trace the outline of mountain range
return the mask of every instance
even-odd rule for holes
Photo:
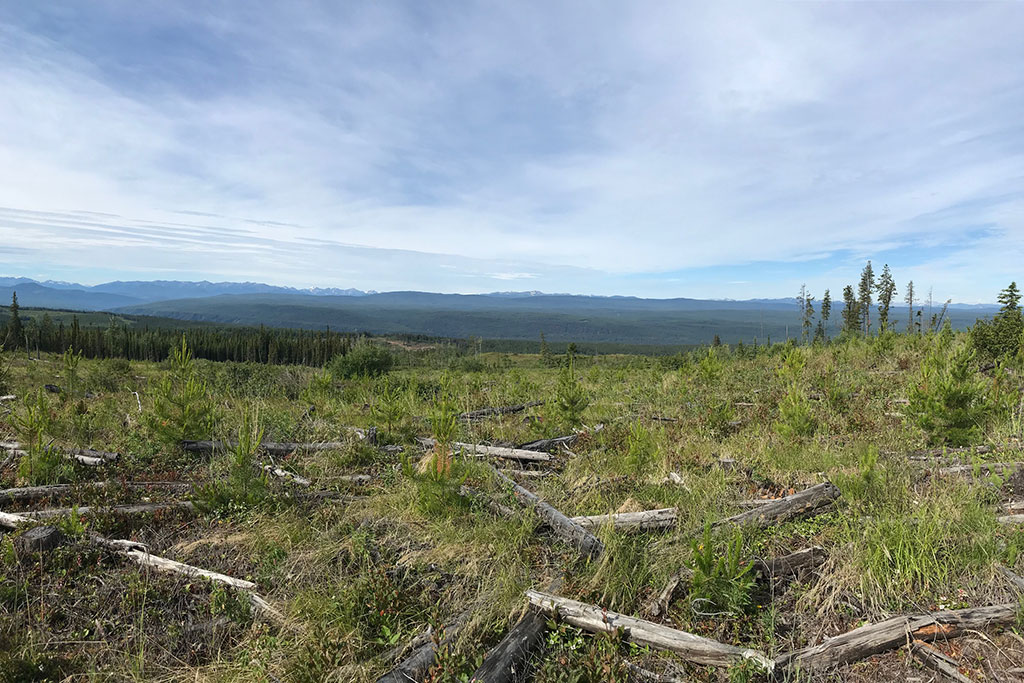
[[[800,335],[800,314],[795,298],[736,300],[711,300],[686,298],[652,299],[623,296],[596,296],[515,292],[468,295],[409,291],[380,293],[355,289],[320,288],[300,289],[249,282],[119,281],[92,286],[0,276],[0,302],[8,301],[15,290],[23,307],[94,311],[246,325],[260,325],[386,334],[417,334],[442,337],[536,340],[542,332],[549,340],[678,345],[709,343],[717,334],[724,342],[771,338],[777,340]],[[990,315],[999,309],[993,305],[952,304],[948,314],[955,327],[965,327],[982,315]],[[838,329],[842,302],[835,302],[830,331]],[[906,321],[906,307],[894,308],[893,319]],[[941,304],[932,307],[937,314]]]

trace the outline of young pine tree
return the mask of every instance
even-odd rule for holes
[[[150,426],[159,438],[168,443],[175,444],[185,440],[196,440],[210,438],[217,420],[216,406],[209,396],[206,382],[198,377],[192,355],[183,334],[180,346],[175,348],[168,360],[172,371],[158,385],[154,400],[153,413],[149,419]]]
[[[896,293],[896,285],[893,278],[888,264],[885,264],[881,275],[876,285],[876,289],[878,296],[878,311],[879,331],[884,333],[888,328],[889,314],[892,301]]]

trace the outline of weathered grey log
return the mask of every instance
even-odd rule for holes
[[[808,672],[828,670],[900,647],[910,640],[916,639],[926,641],[958,637],[968,630],[976,630],[995,625],[1008,625],[1016,622],[1020,605],[1016,602],[985,607],[944,611],[915,615],[901,615],[873,624],[869,624],[828,640],[818,645],[782,654],[775,659],[777,667]]]
[[[757,572],[765,577],[776,579],[786,579],[798,577],[805,572],[821,565],[827,557],[825,550],[817,546],[812,546],[787,555],[758,561],[756,567]]]
[[[509,469],[502,469],[502,472],[510,476],[513,476],[525,478],[543,478],[549,476],[550,472],[543,470],[531,470]]]
[[[64,534],[54,526],[39,526],[27,530],[16,538],[14,545],[18,551],[24,553],[47,552],[61,545],[65,540]]]
[[[307,487],[311,486],[311,481],[305,478],[271,464],[264,464],[260,463],[258,467],[272,476],[283,479],[300,486]]]
[[[519,503],[526,505],[532,505],[536,513],[547,522],[554,532],[579,550],[586,558],[595,559],[603,553],[604,549],[602,542],[578,523],[572,520],[536,495],[496,469],[491,467],[498,479],[507,485],[511,486]]]
[[[661,674],[645,669],[629,662],[624,662],[625,666],[629,672],[630,679],[636,681],[652,683],[686,683],[683,679],[677,678],[671,675]]]
[[[485,493],[466,485],[460,486],[460,495],[480,502],[493,512],[496,516],[508,518],[515,518],[516,512],[510,508],[498,502]]]
[[[1012,514],[997,517],[996,520],[998,523],[1006,525],[1017,524],[1024,524],[1024,514]]]
[[[0,396],[0,402],[8,401],[12,401],[16,399],[17,397],[16,395],[12,394],[8,394],[6,395]]]
[[[913,656],[926,667],[958,683],[971,683],[971,679],[960,674],[957,662],[935,648],[919,640],[914,640],[910,645],[910,651]]]
[[[296,452],[311,452],[327,450],[339,450],[346,447],[345,442],[312,442],[308,443],[278,442],[262,442],[259,447],[259,451],[276,456],[284,456]],[[216,440],[194,441],[181,441],[181,448],[188,452],[212,452],[229,450],[237,445],[237,441],[220,441]]]
[[[939,475],[945,476],[966,474],[968,475],[972,474],[976,471],[987,474],[994,473],[1000,473],[1008,471],[1014,471],[1020,468],[1023,463],[1017,462],[1001,462],[997,463],[980,463],[968,465],[958,465],[940,468],[934,471]]]
[[[69,516],[73,513],[83,516],[99,514],[118,514],[123,515],[148,513],[174,509],[194,511],[193,503],[186,501],[171,501],[173,502],[107,506],[85,506],[74,508],[58,508],[21,512],[20,514],[31,519],[48,519],[56,517]]]
[[[675,527],[678,519],[678,509],[673,507],[646,511],[589,516],[581,516],[570,518],[575,522],[588,529],[596,529],[605,524],[611,523],[616,530],[636,530],[669,529]]]
[[[109,452],[91,449],[76,448],[65,451],[69,455],[77,457],[82,457],[94,459],[98,458],[108,462],[112,462],[117,461],[121,456],[117,453]]]
[[[569,435],[547,439],[541,439],[529,442],[516,446],[516,449],[536,451],[549,452],[563,446],[567,447],[573,444],[580,437],[580,433],[574,433]]]
[[[794,494],[715,522],[710,527],[717,528],[728,525],[765,527],[817,513],[833,503],[840,495],[839,489],[830,482],[824,482]],[[653,618],[666,613],[673,596],[678,586],[692,575],[692,571],[684,566],[670,577],[664,588],[646,608],[646,613]]]
[[[12,488],[0,490],[0,503],[11,502],[25,502],[63,495],[76,491],[84,491],[94,488],[102,489],[107,488],[156,489],[183,492],[191,489],[193,484],[185,482],[117,482],[101,481],[76,484],[65,484]]]
[[[551,455],[543,452],[526,450],[502,446],[493,446],[482,444],[472,444],[455,441],[452,445],[453,452],[460,453],[464,456],[488,457],[533,462],[546,462],[552,459]],[[429,437],[417,437],[416,441],[425,449],[434,449],[437,445],[437,440]]]
[[[1024,592],[1024,578],[1023,578],[1011,570],[1000,563],[996,563],[995,568],[1018,592]]]
[[[77,461],[81,464],[89,466],[98,466],[115,461],[120,457],[119,454],[96,450],[75,448],[76,449],[56,449],[64,454],[65,458]],[[0,449],[8,450],[20,456],[26,456],[27,453],[18,442],[12,441],[2,441],[0,444]],[[47,448],[57,448],[48,445]]]
[[[341,475],[335,478],[339,481],[355,485],[365,485],[371,482],[373,478],[372,475],[362,474],[358,474],[354,475]]]
[[[712,528],[730,525],[767,527],[820,512],[823,508],[832,504],[840,495],[839,489],[830,482],[824,482],[780,499],[774,500],[764,505],[712,523]]]
[[[543,405],[545,401],[534,401],[522,404],[500,407],[491,407],[465,412],[459,415],[459,419],[466,420],[474,420],[481,419],[486,417],[506,415],[521,412],[529,408]]]
[[[451,645],[471,614],[468,609],[455,617],[450,625],[444,629],[444,635],[438,644],[432,637],[415,647],[410,655],[404,659],[389,672],[377,679],[377,683],[407,683],[411,681],[422,681],[435,662],[439,650]]]
[[[537,462],[546,462],[552,459],[551,455],[546,453],[513,448],[456,442],[452,446],[464,456],[491,457],[514,460]]]
[[[251,582],[203,569],[151,554],[142,544],[122,539],[110,539],[94,534],[88,534],[86,538],[91,542],[121,554],[141,565],[161,571],[177,573],[193,577],[201,577],[216,582],[223,583],[243,591],[255,609],[264,616],[277,623],[283,622],[285,617],[255,592],[256,584]],[[0,512],[0,525],[15,529],[35,521],[26,515]]]
[[[762,653],[752,649],[733,646],[648,621],[608,611],[600,607],[537,591],[529,590],[525,593],[532,604],[557,615],[571,625],[592,632],[613,632],[622,628],[626,639],[639,645],[647,645],[653,648],[674,652],[683,659],[698,664],[723,667],[728,667],[747,661],[754,662],[769,674],[774,668],[774,662]]]
[[[547,628],[547,618],[541,610],[530,607],[525,614],[496,646],[488,652],[482,664],[474,672],[470,680],[474,682],[519,683],[529,680],[530,668],[530,661],[534,653],[543,645],[545,632]]]

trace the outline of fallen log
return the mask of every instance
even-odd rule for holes
[[[262,464],[256,465],[262,470],[275,477],[287,480],[297,485],[305,487],[311,486],[311,481],[305,478],[271,464]]]
[[[684,680],[670,675],[657,673],[643,668],[629,662],[624,662],[625,666],[629,672],[630,680],[654,683],[685,683]]]
[[[1000,462],[996,463],[981,463],[962,465],[958,465],[940,468],[935,472],[939,475],[946,476],[964,474],[972,474],[976,471],[982,472],[987,474],[992,473],[1001,473],[1007,471],[1014,471],[1020,468],[1023,463],[1017,462]]]
[[[510,476],[515,476],[525,478],[543,478],[549,475],[550,472],[543,470],[531,470],[509,469],[503,469],[500,471]]]
[[[465,412],[459,415],[459,419],[466,420],[474,420],[481,419],[486,417],[506,415],[521,412],[529,408],[543,405],[545,401],[535,401],[522,404],[500,407],[489,407],[472,411]]]
[[[765,560],[758,560],[756,564],[756,571],[763,577],[777,580],[795,578],[809,570],[819,566],[828,558],[824,548],[813,546],[786,555]]]
[[[497,502],[490,496],[470,486],[464,485],[460,487],[460,495],[467,498],[478,501],[492,511],[496,516],[508,518],[513,518],[517,515],[514,510]]]
[[[674,652],[683,659],[696,664],[727,667],[747,661],[754,662],[769,674],[774,668],[774,662],[762,653],[752,649],[733,646],[659,624],[605,610],[600,607],[537,591],[529,590],[525,593],[532,604],[558,616],[569,624],[591,632],[613,632],[621,628],[626,639],[639,645]]]
[[[827,640],[821,644],[782,654],[775,659],[776,667],[807,672],[828,670],[900,647],[910,640],[928,641],[955,638],[970,630],[977,630],[988,626],[1012,624],[1016,622],[1021,605],[1016,602],[985,607],[943,611],[916,615],[899,615],[874,624],[869,624]]]
[[[468,620],[471,613],[467,610],[458,615],[444,631],[444,636],[437,642],[432,638],[427,638],[426,642],[415,646],[411,654],[404,659],[389,672],[377,679],[377,683],[408,683],[408,681],[422,681],[434,664],[439,650],[452,644],[463,626]]]
[[[996,563],[995,568],[1018,592],[1024,592],[1024,579],[1020,576],[1000,563]]]
[[[74,513],[83,516],[106,513],[126,515],[131,514],[140,514],[173,509],[181,509],[193,511],[195,508],[192,502],[185,501],[175,501],[164,503],[152,503],[128,505],[116,505],[107,507],[101,506],[86,506],[70,508],[57,508],[32,511],[26,511],[17,513],[31,519],[47,519],[64,516],[69,516]]]
[[[77,484],[65,484],[12,488],[0,490],[0,503],[11,502],[25,502],[37,500],[63,495],[75,491],[82,491],[94,488],[101,489],[122,487],[136,489],[154,489],[169,490],[181,492],[191,490],[193,484],[185,482],[117,482],[102,481]]]
[[[530,658],[544,643],[544,637],[547,626],[547,618],[541,610],[530,607],[525,614],[496,646],[488,652],[482,664],[474,672],[470,680],[476,682],[511,683],[528,680]]]
[[[552,460],[551,454],[540,452],[513,448],[456,442],[452,446],[464,456],[489,457],[525,461],[544,462]]]
[[[910,653],[924,666],[959,683],[972,683],[970,679],[960,673],[957,662],[932,646],[920,640],[914,640],[910,645]]]
[[[275,623],[283,623],[284,616],[255,592],[256,583],[236,578],[151,554],[143,544],[121,539],[111,539],[95,534],[89,534],[85,537],[92,543],[126,556],[142,566],[148,567],[161,571],[177,573],[192,577],[199,577],[234,587],[242,591],[256,610]],[[26,515],[0,512],[0,526],[16,529],[26,524],[30,524],[35,521]]]
[[[6,395],[0,396],[0,402],[11,401],[16,400],[17,396],[13,394],[8,394]]]
[[[119,454],[89,449],[57,449],[63,452],[65,458],[79,462],[81,464],[89,466],[99,466],[109,462],[114,462],[120,457]],[[27,452],[24,450],[19,442],[11,441],[2,441],[0,444],[0,449],[8,450],[20,456],[26,456]],[[48,445],[47,448],[53,448]]]
[[[997,517],[996,520],[998,523],[1006,525],[1017,524],[1024,524],[1024,514],[1012,514]]]
[[[669,529],[675,527],[678,519],[678,509],[673,507],[646,511],[589,516],[581,516],[570,518],[575,522],[587,529],[596,529],[610,522],[616,530],[624,529],[633,530]]]
[[[602,542],[578,523],[572,520],[536,495],[505,475],[495,468],[491,467],[498,479],[505,484],[512,487],[517,500],[523,505],[532,505],[536,513],[547,522],[554,532],[579,550],[586,558],[595,559],[603,553],[604,549]]]
[[[284,456],[298,451],[311,452],[329,450],[338,450],[346,447],[345,442],[313,442],[309,443],[287,442],[262,442],[259,447],[259,451],[274,456]],[[203,440],[205,441],[181,441],[181,448],[187,452],[199,452],[203,453],[210,452],[225,451],[238,446],[236,441]]]
[[[580,437],[581,433],[572,433],[574,434],[547,439],[541,439],[529,442],[516,446],[517,449],[535,451],[549,452],[563,446],[567,447],[573,444]]]
[[[771,501],[764,505],[715,522],[711,525],[712,529],[728,525],[765,527],[817,513],[835,501],[840,495],[839,489],[830,482],[824,482],[789,496]],[[649,616],[656,617],[666,613],[673,596],[678,586],[692,575],[691,570],[684,566],[671,576],[662,591],[646,608],[646,612]]]

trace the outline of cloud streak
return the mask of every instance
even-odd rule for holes
[[[1018,272],[1024,249],[1024,111],[1024,7],[1014,4],[751,3],[604,5],[589,3],[357,3],[135,4],[15,3],[0,10],[0,87],[11,105],[0,108],[0,213],[0,235],[15,259],[0,259],[6,270],[111,276],[132,272],[269,279],[281,284],[487,292],[503,280],[529,280],[532,289],[659,296],[789,296],[800,282],[836,288],[855,277],[862,258],[876,258],[961,300],[988,299]]]

